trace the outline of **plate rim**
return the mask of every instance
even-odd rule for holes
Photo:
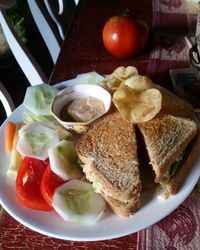
[[[82,241],[93,241],[108,240],[117,238],[130,235],[146,228],[158,222],[167,216],[172,212],[187,198],[194,188],[199,178],[200,174],[200,155],[192,167],[192,169],[184,182],[181,190],[174,196],[168,199],[168,201],[175,200],[174,206],[171,205],[169,210],[165,210],[162,216],[154,217],[147,223],[139,226],[132,230],[129,229],[128,231],[124,230],[120,234],[120,232],[115,233],[113,232],[106,236],[99,236],[95,234],[97,236],[91,236],[93,235],[88,236],[80,237],[82,236],[77,237],[76,235],[73,236],[63,235],[52,233],[47,230],[46,231],[33,225],[32,225],[17,214],[14,213],[14,209],[10,209],[9,204],[4,200],[2,200],[3,192],[4,191],[0,190],[0,203],[5,210],[16,220],[28,228],[32,229],[34,231],[50,237],[63,240]],[[15,115],[20,112],[23,112],[24,104],[20,104],[13,112],[3,123],[0,128],[0,136],[2,133],[3,127],[8,120],[12,120]],[[59,88],[65,86],[67,86],[69,82],[75,83],[75,81],[69,81],[65,81],[61,83],[54,86]],[[124,219],[128,220],[141,212],[140,208],[136,213],[136,214],[131,217]],[[0,179],[5,175],[0,174]],[[154,200],[159,198],[155,195]],[[3,143],[0,141],[0,145]],[[23,117],[21,113],[20,116]],[[5,149],[4,152],[5,154]],[[1,164],[1,160],[0,163]]]

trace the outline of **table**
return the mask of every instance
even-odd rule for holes
[[[94,70],[101,74],[109,74],[117,67],[122,65],[126,66],[130,65],[134,65],[139,68],[141,74],[146,74],[150,50],[150,42],[148,48],[139,55],[124,60],[115,58],[108,53],[105,49],[102,42],[102,29],[107,19],[112,16],[120,14],[125,8],[129,8],[133,12],[133,16],[138,17],[146,21],[146,22],[151,29],[152,17],[152,5],[151,1],[141,0],[136,4],[136,1],[126,0],[94,0],[96,1],[88,0],[81,0],[79,3],[78,9],[70,30],[62,47],[62,51],[59,56],[57,62],[50,78],[50,84],[54,84],[74,77],[79,73],[89,72]]]
[[[183,12],[186,10],[186,0],[178,1],[174,1],[170,6],[170,1],[154,0],[150,1],[146,0],[135,1],[129,0],[80,0],[76,14],[70,30],[65,40],[57,62],[51,75],[49,82],[52,85],[65,80],[75,77],[77,74],[92,71],[96,71],[101,74],[109,74],[117,67],[122,65],[124,66],[133,65],[137,67],[140,74],[144,74],[150,76],[156,83],[168,88],[172,88],[168,72],[170,67],[175,68],[184,67],[188,67],[187,46],[182,50],[177,50],[172,41],[177,44],[177,39],[164,40],[162,30],[164,23],[172,32],[172,27],[177,26],[182,33],[188,33],[187,21],[192,26],[197,15]],[[79,242],[65,241],[51,238],[32,231],[14,220],[6,213],[4,214],[0,224],[0,248],[6,249],[10,248],[25,249],[96,249],[160,249],[161,244],[166,247],[178,243],[171,240],[175,234],[173,231],[165,230],[167,225],[170,230],[172,223],[172,219],[177,220],[177,213],[190,211],[197,214],[199,207],[192,208],[192,205],[199,200],[199,194],[196,189],[185,203],[171,215],[154,226],[136,233],[116,239],[106,241],[92,242]],[[140,55],[126,59],[117,59],[112,56],[104,49],[101,38],[103,25],[109,17],[118,14],[126,7],[133,9],[134,14],[146,21],[148,25],[152,30],[149,45]],[[185,239],[184,246],[187,250],[187,244],[193,244],[193,238],[195,234],[199,238],[199,225],[200,217],[193,219],[195,223],[189,228],[192,235],[190,239],[182,233],[182,236],[175,236]],[[174,19],[169,15],[175,14],[179,11],[183,11]],[[166,235],[162,239],[158,238],[157,231],[162,235]],[[195,249],[194,245],[189,245],[191,249]],[[196,246],[200,243],[195,238]],[[178,46],[182,44],[178,38]],[[185,249],[180,246],[176,249]],[[155,34],[158,28],[159,32]],[[160,46],[161,43],[166,46]],[[162,54],[166,55],[162,58]]]

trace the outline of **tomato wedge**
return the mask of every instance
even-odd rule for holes
[[[52,210],[51,206],[48,205],[44,199],[41,193],[40,188],[42,177],[47,166],[46,162],[41,160],[35,159],[29,157],[25,157],[21,164],[17,175],[16,182],[16,193],[18,201],[25,206],[26,206],[33,209],[47,211]]]
[[[62,185],[65,181],[55,174],[51,169],[49,164],[46,169],[43,175],[41,182],[41,187],[40,185],[41,191],[41,193],[46,202],[49,206],[52,206],[52,199],[54,192],[54,191],[58,186]]]

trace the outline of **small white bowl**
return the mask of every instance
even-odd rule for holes
[[[112,101],[111,95],[109,92],[102,87],[98,85],[86,84],[79,84],[74,86],[65,88],[57,93],[52,103],[51,107],[51,111],[52,115],[56,118],[59,123],[67,129],[72,130],[78,133],[82,133],[88,130],[90,124],[100,117],[102,116],[109,111],[111,104],[111,99]],[[87,98],[88,97],[93,97],[98,99],[103,102],[104,106],[104,112],[100,115],[88,121],[84,122],[68,121],[64,121],[61,116],[61,113],[64,108],[65,107],[73,101],[77,99]]]

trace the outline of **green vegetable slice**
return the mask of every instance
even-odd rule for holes
[[[32,157],[37,159],[44,160],[48,157],[48,149],[53,146],[57,144],[59,141],[59,137],[57,131],[54,130],[44,125],[44,123],[36,122],[30,122],[19,130],[19,140],[17,144],[17,149],[20,154],[24,156]]]
[[[62,140],[57,144],[49,149],[48,152],[50,164],[52,171],[55,173],[64,180],[68,180],[74,178],[80,178],[82,175],[81,169],[78,167],[77,162],[77,158],[78,158],[75,147],[74,143],[71,141]]]
[[[53,100],[55,96],[58,91],[57,89],[49,85],[45,84],[38,84],[40,85],[32,86],[28,87],[27,89],[23,103],[27,109],[31,111],[34,115],[39,116],[47,116],[51,115],[50,108]]]
[[[66,221],[72,221],[79,222],[87,224],[92,224],[96,222],[102,214],[104,212],[106,204],[103,198],[99,194],[95,193],[93,188],[91,184],[79,180],[71,180],[57,188],[53,196],[53,200],[52,204],[57,213]]]

